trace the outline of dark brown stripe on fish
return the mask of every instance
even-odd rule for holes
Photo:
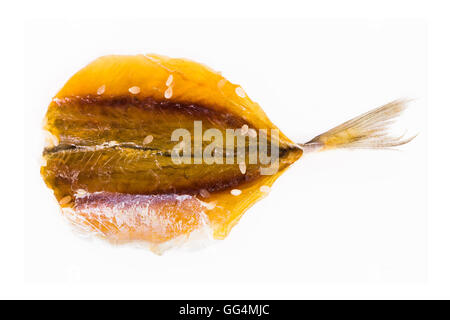
[[[123,96],[118,97],[94,96],[87,95],[87,96],[68,97],[60,99],[57,98],[53,101],[60,107],[67,105],[78,105],[82,106],[87,105],[97,105],[106,107],[123,108],[127,108],[127,106],[135,106],[149,111],[151,110],[169,112],[175,112],[188,115],[194,118],[197,116],[201,118],[214,118],[224,123],[230,128],[239,128],[246,124],[250,126],[250,124],[239,116],[234,115],[229,112],[221,112],[208,107],[197,104],[185,103],[180,103],[168,100],[158,101],[153,98],[149,97]]]

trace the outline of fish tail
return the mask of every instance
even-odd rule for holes
[[[416,138],[413,136],[405,139],[404,135],[398,136],[392,136],[389,132],[390,127],[396,118],[406,109],[408,101],[403,99],[394,101],[365,113],[354,118],[335,127],[330,130],[315,137],[307,143],[299,145],[306,151],[322,151],[340,148],[369,149],[387,149],[405,144]]]

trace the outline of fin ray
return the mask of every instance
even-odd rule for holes
[[[315,137],[305,144],[299,145],[306,150],[322,151],[339,148],[374,149],[386,149],[402,145],[411,141],[415,136],[405,138],[404,134],[400,136],[392,136],[389,132],[390,127],[406,108],[408,100],[403,99],[394,101],[365,113],[341,124]]]

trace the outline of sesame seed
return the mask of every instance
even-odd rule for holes
[[[238,96],[242,98],[245,98],[246,96],[246,94],[244,90],[240,87],[236,87],[235,91]]]
[[[137,94],[140,93],[140,88],[137,86],[132,86],[134,87],[130,87],[128,90],[129,92],[133,94]]]
[[[64,205],[70,203],[72,199],[70,195],[63,197],[59,202],[60,205]]]
[[[218,88],[222,88],[227,82],[227,80],[225,79],[221,79],[220,81],[219,79],[218,85],[217,83]]]
[[[232,189],[230,193],[234,196],[239,196],[242,192],[241,190],[237,189]]]
[[[239,168],[242,174],[245,174],[246,172],[246,164],[244,163],[239,163]]]
[[[241,129],[240,131],[241,135],[243,135],[247,134],[249,129],[248,125],[244,124]]]
[[[59,143],[59,138],[47,131],[45,131],[45,143],[47,147],[54,147],[58,145]]]
[[[200,193],[200,195],[204,198],[208,198],[210,195],[210,193],[205,189],[201,189],[199,193]]]
[[[204,204],[204,206],[209,210],[211,210],[215,208],[217,204],[217,202],[215,201],[207,203]]]
[[[174,75],[170,74],[166,82],[166,86],[168,86],[168,87],[172,84],[173,80],[173,76]]]
[[[166,99],[170,99],[172,97],[173,91],[172,87],[168,87],[165,92],[164,95],[164,96]]]
[[[269,193],[271,189],[269,186],[265,185],[264,185],[260,187],[260,191],[264,193]]]
[[[151,143],[153,140],[153,136],[151,135],[149,135],[145,137],[143,141],[144,146],[146,144],[147,144]]]
[[[255,129],[249,129],[248,131],[248,135],[253,138],[257,137],[257,133]]]
[[[107,86],[104,85],[100,86],[97,90],[97,95],[102,95],[105,91],[106,87]]]
[[[81,197],[84,197],[87,193],[87,191],[83,189],[78,189],[76,192],[76,196],[77,198]]]

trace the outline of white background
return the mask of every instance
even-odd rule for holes
[[[47,297],[198,298],[338,298],[442,296],[449,289],[439,276],[441,253],[429,244],[436,244],[439,228],[434,217],[428,226],[427,185],[427,112],[428,108],[427,21],[415,19],[376,19],[365,12],[354,19],[303,19],[275,13],[273,19],[233,19],[181,19],[181,14],[171,19],[144,18],[139,13],[137,19],[100,19],[80,20],[75,13],[66,13],[64,19],[46,14],[39,20],[28,19],[24,25],[25,121],[25,219],[24,246],[11,240],[9,245],[19,262],[6,270],[12,270],[5,296]],[[295,141],[302,142],[325,130],[360,113],[399,97],[417,98],[400,126],[420,135],[400,151],[339,151],[305,156],[278,180],[269,196],[249,210],[227,239],[195,252],[172,252],[160,257],[142,249],[113,247],[98,241],[87,241],[74,234],[59,215],[57,206],[39,177],[40,123],[51,97],[74,72],[99,55],[114,53],[137,53],[152,52],[197,60],[223,72],[232,81],[241,84],[253,100],[259,102],[274,123]],[[9,211],[21,214],[12,205]],[[12,234],[20,225],[11,225]]]

